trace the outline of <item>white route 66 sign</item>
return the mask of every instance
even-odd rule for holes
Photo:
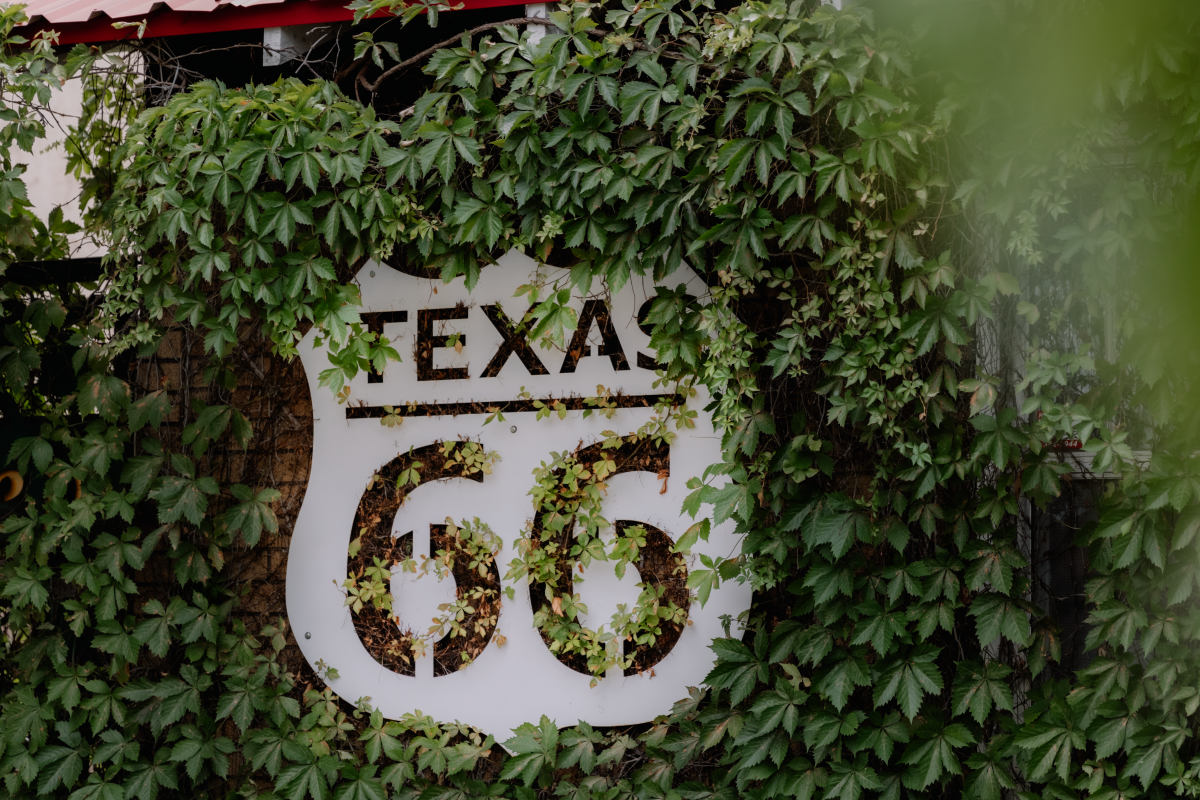
[[[535,274],[536,263],[515,251],[484,271],[473,293],[461,278],[447,285],[370,263],[358,274],[367,319],[379,326],[405,360],[387,365],[381,378],[360,374],[351,384],[350,402],[341,406],[317,377],[329,364],[324,347],[314,348],[312,330],[300,345],[314,408],[313,463],[307,491],[291,540],[286,587],[288,615],[306,659],[335,667],[339,676],[329,682],[339,695],[351,701],[365,697],[389,719],[417,710],[441,720],[458,720],[499,735],[543,714],[565,725],[581,719],[595,725],[626,725],[652,720],[702,681],[715,662],[708,644],[722,634],[721,615],[739,615],[750,606],[751,587],[728,582],[713,591],[706,605],[690,602],[689,621],[672,650],[649,673],[609,676],[591,688],[591,678],[564,666],[550,653],[534,626],[528,586],[518,581],[515,600],[504,599],[496,629],[507,639],[502,647],[493,639],[468,666],[445,675],[434,676],[429,655],[417,660],[415,675],[400,675],[377,662],[360,641],[340,586],[345,579],[356,508],[372,475],[401,452],[468,435],[501,457],[482,482],[453,479],[421,483],[397,512],[391,535],[421,531],[446,519],[479,518],[504,540],[498,559],[501,576],[516,553],[516,543],[532,516],[532,471],[554,451],[570,450],[599,440],[604,430],[630,434],[651,418],[650,408],[622,408],[611,419],[577,410],[535,422],[535,412],[505,411],[505,422],[483,425],[486,414],[411,416],[392,429],[380,425],[381,407],[418,403],[454,410],[463,402],[495,404],[516,400],[522,386],[536,398],[594,397],[598,384],[625,395],[655,395],[650,338],[637,326],[639,309],[655,292],[650,281],[635,279],[609,299],[573,300],[588,343],[575,358],[556,350],[518,347],[494,307],[500,303],[518,320],[527,302],[512,295]],[[702,389],[689,403],[699,412],[696,428],[681,433],[671,448],[667,492],[655,474],[632,472],[610,478],[602,515],[609,520],[633,520],[653,526],[675,539],[694,522],[680,512],[687,481],[720,459],[719,439],[703,411],[710,398]],[[618,603],[631,603],[638,595],[634,566],[621,582],[594,564],[578,590],[598,625]],[[395,614],[415,624],[453,594],[452,583],[431,578],[406,584],[394,573]],[[732,522],[719,525],[692,552],[723,557],[737,551]],[[704,294],[704,285],[692,272],[670,276],[671,287],[687,281],[696,295]],[[421,371],[413,358],[419,344],[433,344]],[[461,334],[461,352],[445,344],[452,333]],[[416,554],[429,545],[427,536],[415,543]]]

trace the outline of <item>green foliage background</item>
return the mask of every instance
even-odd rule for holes
[[[103,305],[83,305],[79,292],[2,284],[7,344],[0,351],[6,419],[31,420],[7,456],[30,479],[26,505],[4,517],[4,684],[0,769],[8,795],[110,800],[164,796],[365,797],[775,798],[1109,798],[1197,793],[1197,538],[1196,415],[1185,404],[1191,357],[1147,357],[1187,316],[1105,276],[1153,268],[1158,240],[1187,221],[1195,179],[1195,13],[1169,5],[1116,33],[1110,58],[1078,79],[1091,93],[1054,116],[1022,72],[996,87],[960,51],[984,44],[988,24],[1019,24],[1049,40],[1083,13],[1120,25],[1124,4],[1078,2],[1033,14],[1024,3],[972,4],[985,24],[960,28],[938,7],[922,38],[875,22],[869,10],[752,2],[724,12],[669,1],[565,7],[536,46],[512,26],[437,51],[423,68],[433,84],[409,113],[388,120],[324,83],[231,88],[206,83],[142,113],[130,127],[91,213],[112,238]],[[358,371],[399,355],[358,321],[352,276],[365,258],[390,256],[468,280],[512,247],[571,268],[570,285],[531,287],[529,326],[551,342],[575,327],[568,296],[648,275],[666,284],[685,261],[710,282],[703,304],[664,288],[651,317],[664,382],[697,378],[711,390],[725,457],[688,501],[695,515],[738,522],[743,552],[690,572],[699,599],[722,580],[752,581],[756,607],[713,646],[718,666],[669,716],[635,731],[601,731],[546,719],[520,727],[502,749],[465,725],[410,717],[396,722],[299,681],[280,666],[285,624],[249,631],[230,616],[239,600],[222,581],[223,553],[276,528],[271,490],[222,484],[196,467],[211,446],[247,446],[253,430],[233,406],[204,407],[172,453],[154,435],[171,408],[164,390],[135,398],[119,370],[122,355],[152,352],[168,319],[203,330],[214,382],[237,380],[228,362],[242,325],[256,321],[281,354],[293,353],[302,322],[317,325],[334,353],[321,381],[338,393]],[[1065,681],[1047,677],[1061,650],[1056,626],[1031,598],[1022,514],[1058,495],[1068,472],[1049,443],[1073,436],[1085,441],[1094,473],[1115,475],[1098,522],[1078,535],[1089,554],[1092,662]],[[19,102],[4,112],[6,262],[57,252],[65,227],[31,220],[10,151],[41,132]],[[49,91],[48,49],[8,40],[5,57],[28,101]],[[139,572],[154,559],[169,561],[176,580],[166,601],[139,599]],[[59,391],[40,360],[51,347],[70,347],[77,385]],[[91,70],[96,55],[79,49],[59,70]],[[389,48],[364,37],[358,55],[383,62]]]

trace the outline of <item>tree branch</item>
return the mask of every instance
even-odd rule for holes
[[[386,70],[372,83],[367,82],[361,71],[358,77],[359,83],[370,92],[375,92],[384,80],[412,65],[435,52],[458,41],[464,36],[471,36],[484,31],[507,25],[528,24],[552,25],[549,19],[538,17],[524,17],[481,25],[477,27],[454,36],[430,47],[416,55]],[[348,74],[353,69],[354,63],[344,71]],[[365,54],[360,60],[366,60]]]

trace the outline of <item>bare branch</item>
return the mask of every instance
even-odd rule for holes
[[[458,42],[464,36],[472,36],[478,33],[508,25],[529,24],[552,25],[550,21],[543,17],[522,17],[498,22],[485,24],[456,35],[430,47],[414,56],[386,70],[372,84],[366,81],[362,71],[360,71],[357,79],[364,88],[373,93],[387,78],[420,61],[438,50]],[[348,74],[360,61],[365,70],[366,55],[343,70],[343,74]]]

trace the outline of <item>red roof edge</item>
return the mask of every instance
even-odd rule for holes
[[[246,7],[224,6],[212,12],[161,10],[132,20],[148,19],[143,38],[160,37],[347,21],[353,19],[353,12],[345,7],[347,0],[288,0],[284,2]],[[44,21],[17,29],[14,33],[30,37],[42,30],[50,29],[59,32],[59,44],[96,43],[137,39],[137,27],[114,29],[112,17],[102,16],[85,22],[51,24]],[[462,0],[467,10],[524,4],[524,0]]]

